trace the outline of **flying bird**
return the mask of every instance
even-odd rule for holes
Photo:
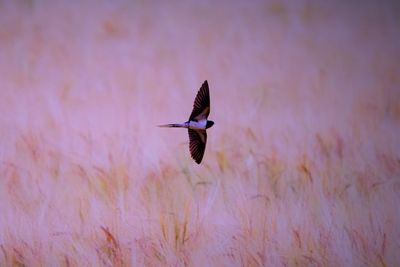
[[[188,121],[183,123],[173,124],[159,125],[159,127],[165,127],[186,128],[188,129],[189,139],[190,142],[189,147],[191,156],[196,163],[200,164],[203,158],[206,146],[207,140],[207,135],[206,130],[214,125],[213,121],[207,120],[210,112],[210,103],[209,88],[207,79],[202,85],[197,94],[193,105],[193,109]]]

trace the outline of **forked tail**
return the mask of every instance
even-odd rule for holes
[[[158,125],[158,127],[165,127],[172,128],[170,127],[179,128],[186,128],[186,125],[184,124],[167,124],[163,125]]]

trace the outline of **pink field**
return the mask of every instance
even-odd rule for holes
[[[400,5],[394,1],[175,1],[68,1],[0,0],[0,266],[335,266],[400,266]],[[198,165],[190,159],[187,130],[157,128],[158,124],[182,122],[189,117],[195,95],[205,78],[209,81],[211,97],[211,119],[217,123],[208,132],[208,143],[202,165]]]

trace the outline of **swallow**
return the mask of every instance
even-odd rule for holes
[[[207,134],[206,130],[214,125],[214,121],[208,120],[208,118],[210,111],[210,104],[209,87],[206,79],[202,85],[199,90],[194,101],[193,109],[188,121],[182,123],[159,125],[159,127],[188,128],[189,138],[189,148],[191,156],[196,163],[200,164],[203,158],[206,146],[207,140]]]

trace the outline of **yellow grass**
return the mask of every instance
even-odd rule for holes
[[[400,73],[398,25],[398,7],[391,3],[338,3],[299,1],[272,2],[162,3],[125,1],[72,3],[65,1],[0,1],[0,156],[0,266],[399,266],[400,215],[398,206],[400,194]],[[198,165],[191,160],[188,147],[188,133],[181,129],[161,129],[155,125],[185,121],[190,113],[194,96],[204,79],[209,81],[211,96],[211,119],[217,123],[208,131],[207,149],[202,164]]]

